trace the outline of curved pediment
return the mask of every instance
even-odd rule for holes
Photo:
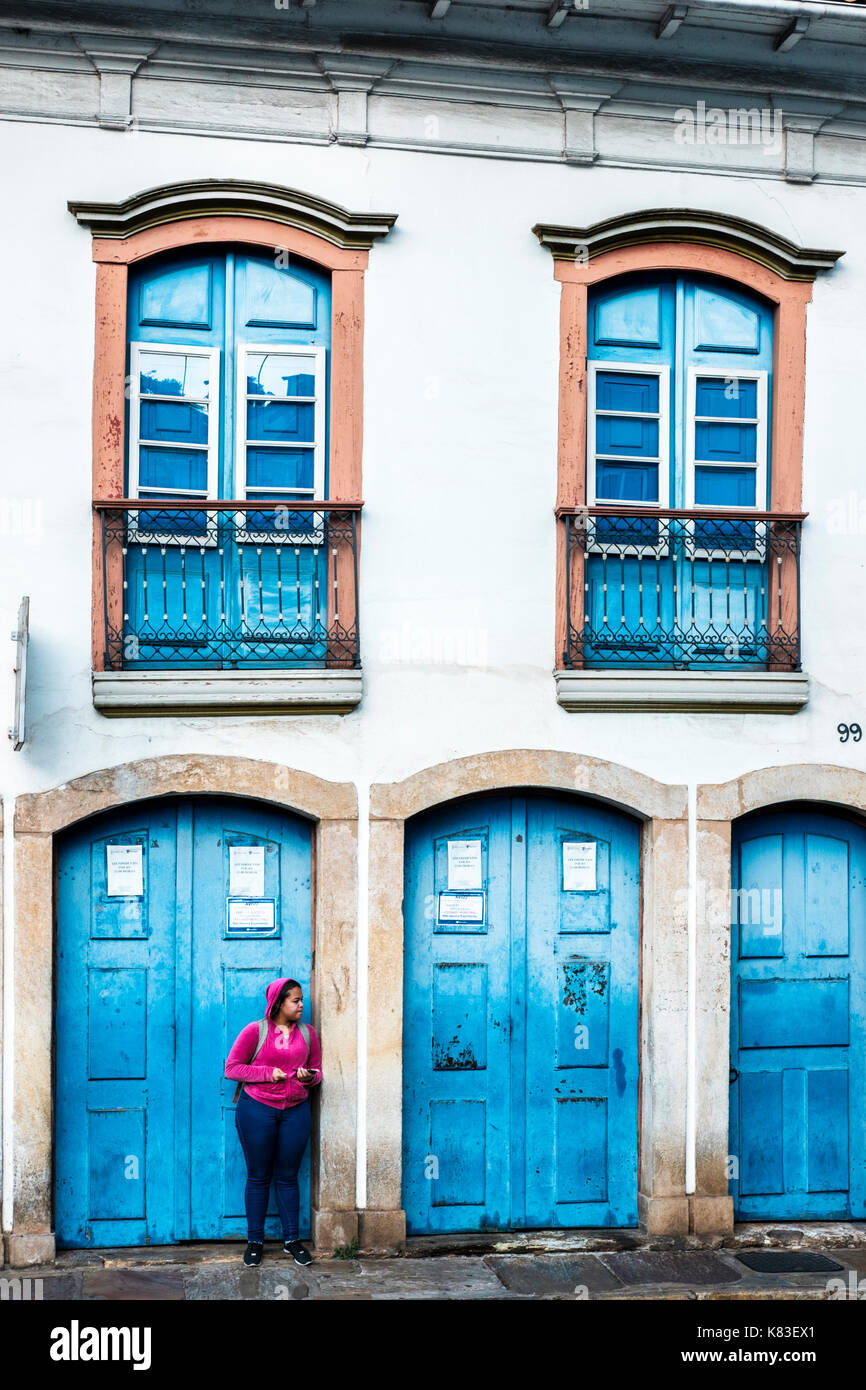
[[[396,220],[396,214],[354,213],[340,206],[306,193],[276,185],[240,180],[210,180],[206,179],[173,184],[146,190],[118,203],[69,202],[68,207],[80,224],[88,227],[97,237],[122,239],[141,231],[185,219],[215,216],[243,216],[267,219],[317,235],[343,249],[366,250],[388,233]]]
[[[819,272],[831,269],[844,252],[800,247],[769,229],[729,214],[683,209],[653,209],[611,217],[582,229],[550,224],[538,224],[532,229],[543,245],[548,247],[557,261],[590,262],[602,254],[649,243],[686,243],[722,249],[745,257],[790,281],[813,281]]]

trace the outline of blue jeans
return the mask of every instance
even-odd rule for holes
[[[285,1109],[276,1109],[252,1098],[243,1090],[236,1109],[236,1125],[247,1166],[245,1202],[249,1242],[263,1242],[265,1218],[272,1179],[285,1240],[297,1240],[299,1232],[299,1196],[298,1173],[311,1132],[311,1109],[309,1099]]]

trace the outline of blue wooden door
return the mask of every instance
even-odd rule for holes
[[[309,999],[311,912],[310,822],[238,799],[165,799],[148,802],[88,821],[65,836],[58,849],[56,1056],[56,1232],[60,1246],[134,1245],[243,1236],[245,1167],[234,1127],[233,1084],[223,1078],[224,1061],[240,1028],[263,1014],[265,985],[274,977],[295,976]],[[274,901],[275,930],[249,932],[228,916],[232,846],[262,847],[264,901]],[[141,846],[142,893],[119,895],[107,876],[108,846]],[[309,1232],[308,1158],[302,1173],[301,1227]],[[278,1221],[270,1220],[269,1235],[279,1234]]]
[[[590,637],[584,653],[590,664],[708,667],[729,662],[754,666],[766,661],[766,571],[756,544],[755,523],[642,519],[638,507],[767,509],[769,494],[769,385],[772,362],[772,315],[770,306],[724,282],[700,278],[640,275],[607,285],[592,295],[589,307],[589,379],[588,498],[591,505],[639,504],[635,513],[593,521],[587,543],[586,614]]]
[[[637,1223],[638,963],[638,830],[634,823],[612,811],[562,797],[531,794],[483,796],[435,810],[409,824],[406,844],[403,1147],[404,1203],[411,1232]],[[482,897],[475,920],[450,921],[449,842],[473,844]],[[563,844],[593,847],[594,887],[563,887]],[[470,900],[471,889],[453,896]]]
[[[124,639],[125,665],[253,666],[324,661],[327,616],[325,519],[322,515],[292,516],[292,504],[326,497],[330,315],[330,277],[309,262],[231,251],[195,257],[168,256],[147,263],[130,277],[128,307],[127,494],[141,499],[189,503],[183,514],[147,510],[132,517],[128,539]],[[194,506],[201,499],[233,499],[284,506],[282,519],[272,511],[204,512]]]
[[[56,1233],[59,1246],[136,1245],[173,1238],[177,1170],[173,1150],[175,1102],[175,934],[177,863],[176,810],[167,802],[142,805],[79,828],[63,839],[57,866],[56,1129]],[[147,891],[143,898],[107,896],[107,848],[113,845],[140,845]]]
[[[730,1152],[737,1164],[732,1189],[736,1214],[743,1219],[864,1219],[866,1215],[866,1127],[863,1120],[866,1089],[866,830],[856,822],[817,810],[762,814],[735,826],[732,865],[733,904],[732,949]]]

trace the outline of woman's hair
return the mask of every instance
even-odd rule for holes
[[[301,989],[300,983],[293,979],[287,979],[269,1011],[269,1016],[272,1020],[276,1019],[288,993],[295,988]]]

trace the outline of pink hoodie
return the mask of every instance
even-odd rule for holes
[[[259,1036],[258,1022],[249,1023],[236,1038],[226,1062],[225,1075],[228,1079],[245,1082],[245,1092],[256,1100],[278,1109],[288,1108],[305,1100],[311,1087],[321,1082],[321,1042],[310,1024],[310,1057],[305,1063],[306,1045],[299,1028],[294,1025],[287,1036],[275,1027],[269,1016],[272,1005],[286,982],[285,978],[273,981],[267,986],[265,1015],[268,1019],[268,1034],[254,1064],[250,1064]],[[314,1072],[314,1078],[307,1082],[298,1081],[296,1070],[305,1067]],[[287,1073],[286,1081],[272,1081],[274,1067]]]

